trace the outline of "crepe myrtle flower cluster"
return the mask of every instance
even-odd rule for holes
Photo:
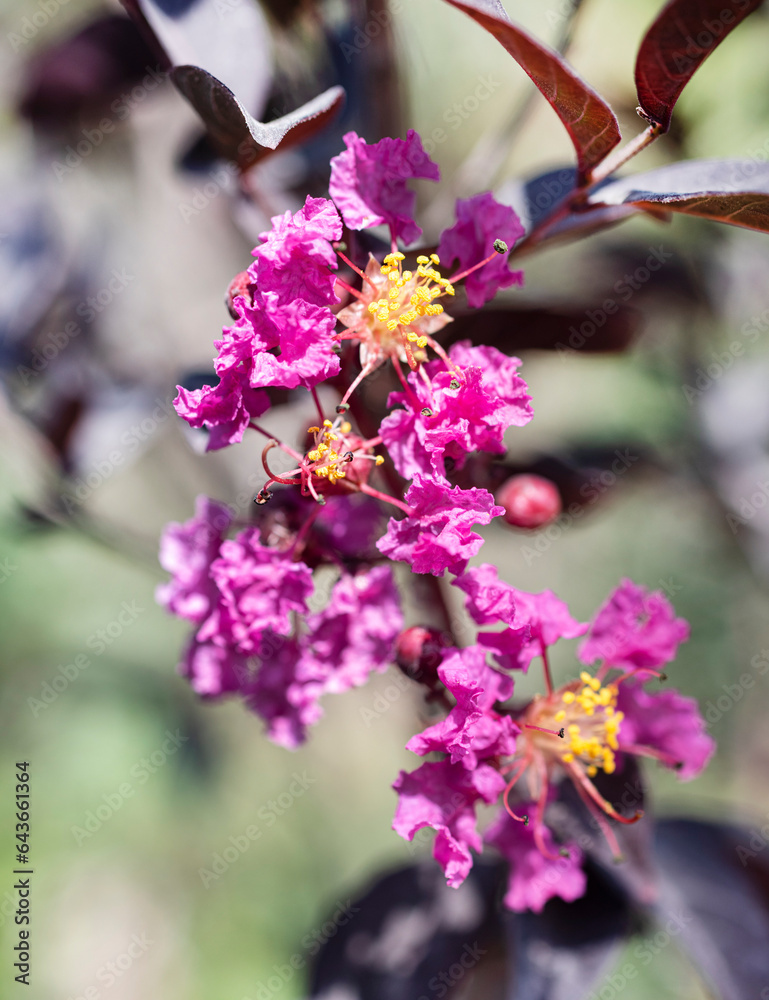
[[[410,256],[398,247],[418,240],[410,178],[438,179],[438,171],[413,130],[404,139],[384,139],[372,146],[348,132],[345,151],[331,161],[330,199],[308,197],[300,211],[276,217],[253,253],[254,262],[230,287],[233,324],[224,329],[214,364],[219,383],[191,391],[180,386],[175,409],[193,427],[208,430],[208,451],[237,444],[249,430],[267,439],[262,452],[265,484],[256,497],[255,517],[241,523],[226,505],[199,496],[193,519],[166,527],[159,559],[172,578],[157,591],[160,604],[193,627],[179,669],[203,697],[240,696],[265,722],[270,739],[290,749],[299,746],[322,714],[321,697],[359,685],[394,662],[429,689],[429,699],[446,707],[446,717],[408,742],[417,755],[441,755],[394,782],[399,798],[393,829],[409,840],[424,826],[436,829],[434,853],[452,887],[461,884],[483,842],[476,825],[476,805],[500,802],[504,808],[484,836],[510,860],[509,907],[539,910],[553,894],[573,900],[585,890],[579,847],[560,843],[545,817],[558,780],[570,778],[618,854],[612,822],[631,822],[601,796],[592,779],[619,766],[627,754],[653,757],[687,779],[701,770],[713,750],[694,703],[674,692],[646,690],[689,631],[664,598],[625,581],[589,625],[579,624],[554,594],[526,594],[499,580],[493,565],[467,567],[484,542],[474,528],[506,513],[486,489],[453,486],[449,476],[477,451],[504,455],[506,430],[530,422],[533,409],[517,360],[489,346],[460,342],[445,350],[436,337],[451,319],[445,309],[463,280],[468,304],[478,308],[504,287],[522,284],[522,274],[509,269],[505,253],[524,231],[515,213],[485,193],[457,203],[457,223],[442,234],[436,252]],[[424,627],[405,628],[390,560],[407,563],[413,573],[452,577],[477,625],[485,626],[471,646],[457,649]],[[276,439],[259,421],[270,407],[269,389],[305,389],[312,395],[317,422],[301,429],[299,446]],[[349,231],[388,226],[391,250],[360,269],[344,253],[342,221]],[[401,386],[389,395],[386,416],[372,429],[356,389],[387,362]],[[547,650],[557,639],[584,636],[579,679],[553,689]],[[510,706],[515,674],[538,658],[544,666],[545,693],[522,708]],[[290,457],[293,468],[278,475],[270,465],[276,448]],[[339,401],[329,415],[316,388],[325,382]],[[353,275],[348,283],[336,273],[340,258]],[[446,278],[441,261],[458,268]],[[383,529],[383,510],[396,510]]]
[[[621,769],[625,755],[651,758],[676,771],[682,780],[692,779],[704,768],[714,749],[695,702],[670,689],[648,690],[648,684],[666,678],[659,670],[675,658],[678,645],[688,637],[688,623],[676,617],[666,597],[624,580],[589,623],[579,623],[554,593],[527,594],[499,580],[494,566],[486,564],[465,571],[451,582],[465,592],[466,608],[477,625],[503,627],[479,632],[471,647],[442,649],[436,677],[424,680],[451,697],[453,705],[444,719],[409,740],[407,748],[421,756],[437,752],[442,758],[428,761],[411,773],[401,772],[394,786],[400,798],[392,827],[409,841],[425,826],[435,829],[434,853],[451,887],[463,883],[483,842],[495,846],[509,862],[509,881],[505,902],[510,909],[539,911],[553,895],[571,901],[583,895],[586,884],[580,847],[574,842],[560,843],[545,819],[559,781],[570,780],[618,859],[621,850],[612,824],[634,824],[641,814],[622,815],[601,794],[592,779]],[[578,677],[557,688],[553,687],[547,651],[556,641],[584,636],[576,654],[583,667]],[[510,706],[515,671],[526,672],[534,659],[542,661],[545,691],[523,706]],[[483,836],[477,831],[476,805],[498,803],[503,807]],[[421,646],[434,663],[435,649],[421,634],[414,649],[407,633],[399,642],[413,668]]]

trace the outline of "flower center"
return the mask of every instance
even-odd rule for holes
[[[386,255],[380,270],[386,277],[389,285],[387,296],[371,302],[368,306],[368,311],[393,334],[399,326],[406,328],[416,325],[421,317],[441,315],[443,306],[433,300],[445,294],[454,295],[454,289],[450,281],[442,276],[435,266],[441,262],[436,254],[416,257],[418,266],[416,275],[411,271],[402,269],[403,254],[397,251]],[[420,348],[426,347],[427,338],[412,329],[406,333],[406,339]]]
[[[603,687],[599,679],[583,671],[579,681],[573,681],[544,699],[535,699],[524,721],[535,728],[524,728],[528,738],[543,752],[567,764],[579,760],[587,765],[586,770],[590,777],[595,776],[599,769],[610,775],[615,769],[615,752],[618,748],[617,737],[624,713],[616,711],[617,687],[613,683]],[[564,732],[563,739],[546,732],[542,734],[541,729]]]

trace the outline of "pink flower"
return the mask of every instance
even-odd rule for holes
[[[368,555],[376,555],[374,541],[382,532],[384,517],[379,502],[369,497],[357,493],[357,495],[334,497],[332,501],[323,506],[316,518],[314,531],[319,538],[322,549],[331,551],[334,555],[346,558],[364,558]]]
[[[218,556],[220,545],[232,519],[228,507],[204,496],[198,496],[195,503],[195,516],[182,524],[174,522],[167,525],[161,538],[159,560],[162,567],[172,574],[172,580],[157,587],[156,600],[172,614],[199,624],[209,615],[219,595],[210,577],[211,562]]]
[[[489,563],[468,569],[451,583],[466,593],[466,608],[477,624],[484,625],[502,622],[507,625],[512,625],[516,616],[515,591],[512,586],[498,579],[498,569]]]
[[[477,768],[479,761],[498,756],[509,756],[515,752],[515,738],[519,730],[510,716],[497,714],[492,707],[495,702],[508,700],[513,691],[513,681],[486,665],[484,651],[475,645],[447,654],[438,670],[438,676],[447,689],[456,699],[456,705],[445,719],[412,738],[406,748],[419,755],[437,751],[449,754],[452,764],[460,762],[468,769]]]
[[[484,840],[497,848],[510,864],[507,892],[504,899],[505,905],[513,911],[532,910],[539,913],[549,899],[557,896],[569,902],[581,897],[586,889],[586,877],[582,867],[582,852],[576,844],[570,842],[565,848],[568,854],[561,855],[549,829],[543,826],[542,838],[548,857],[537,848],[532,827],[516,821],[503,812],[485,834]],[[536,809],[535,802],[519,807],[522,814],[532,814]]]
[[[514,210],[495,201],[491,193],[486,192],[467,199],[459,199],[456,204],[457,223],[442,233],[437,252],[445,266],[458,259],[460,271],[465,271],[494,252],[494,241],[501,238],[510,247],[524,235],[525,230]],[[470,306],[478,308],[494,297],[499,289],[523,284],[523,272],[509,270],[506,254],[498,254],[491,261],[468,276],[466,280],[467,299]]]
[[[404,498],[414,513],[401,520],[390,519],[387,532],[377,543],[378,549],[390,558],[410,562],[413,572],[442,576],[446,568],[456,575],[463,571],[469,558],[478,552],[483,543],[482,537],[470,529],[473,524],[487,524],[502,512],[502,508],[495,506],[492,495],[484,489],[463,490],[429,476],[416,475]]]
[[[211,564],[211,575],[221,594],[218,616],[198,635],[202,640],[216,636],[218,641],[234,644],[242,652],[248,653],[257,651],[263,631],[269,630],[286,636],[292,629],[291,612],[307,613],[306,600],[313,590],[312,573],[304,563],[291,561],[290,557],[260,544],[258,529],[246,529],[234,538],[221,544],[220,557]]]
[[[437,832],[432,853],[443,869],[449,886],[457,887],[464,881],[472,866],[471,849],[482,850],[482,840],[476,829],[475,804],[479,801],[493,803],[505,787],[504,778],[492,767],[482,764],[472,771],[446,760],[424,764],[412,773],[401,771],[393,787],[400,796],[392,828],[405,839],[412,840],[417,831],[425,827],[433,827]]]
[[[308,197],[304,205],[293,217],[289,211],[271,219],[273,230],[260,234],[264,242],[253,250],[255,260],[248,272],[256,287],[256,295],[261,298],[272,294],[272,305],[286,305],[296,300],[319,306],[332,304],[338,300],[334,290],[337,257],[329,241],[341,239],[342,225],[336,210],[328,199]]]
[[[334,314],[326,306],[318,306],[299,299],[283,304],[272,303],[273,292],[263,298],[263,311],[254,314],[254,329],[263,347],[254,353],[250,377],[251,386],[271,386],[287,388],[302,386],[309,389],[339,372],[340,368],[339,359],[333,350],[334,344],[332,337],[336,321]]]
[[[566,604],[549,590],[538,594],[530,594],[513,588],[513,596],[516,606],[518,631],[509,628],[497,633],[479,633],[478,642],[486,648],[493,650],[501,666],[510,669],[521,669],[526,671],[534,658],[543,655],[547,648],[561,638],[573,638],[584,634],[588,626],[573,619]],[[528,639],[521,629],[525,624],[529,627]]]
[[[689,637],[689,625],[684,619],[677,619],[670,603],[660,591],[651,592],[625,578],[596,615],[587,637],[580,646],[578,655],[584,664],[591,664],[600,659],[615,667],[628,669],[657,668],[666,664],[675,658],[679,644]]]
[[[241,441],[251,420],[262,415],[271,406],[266,391],[252,389],[246,377],[239,372],[228,372],[221,377],[217,386],[205,386],[198,390],[189,390],[177,385],[178,395],[174,402],[175,411],[194,428],[207,427],[210,431],[206,451],[213,451]]]
[[[695,700],[683,696],[675,690],[664,690],[652,693],[647,691],[639,683],[625,682],[619,686],[618,707],[624,714],[619,734],[620,750],[631,753],[649,749],[653,751],[649,756],[656,756],[665,766],[677,769],[680,780],[689,780],[697,776],[705,767],[715,750],[715,741],[705,732],[705,725]]]
[[[253,679],[243,685],[241,690],[249,707],[267,723],[267,736],[275,743],[288,749],[294,749],[305,741],[307,728],[316,723],[323,713],[318,703],[318,694],[299,681],[298,677],[303,660],[304,649],[299,641],[281,636],[267,630],[262,636],[258,656],[257,669]]]
[[[380,430],[384,443],[399,472],[408,479],[421,472],[445,476],[445,458],[450,457],[458,468],[462,467],[468,454],[479,451],[501,454],[505,453],[504,433],[511,425],[524,426],[533,416],[525,381],[516,373],[520,361],[495,352],[500,357],[488,356],[490,349],[473,349],[467,341],[453,346],[448,357],[458,365],[453,372],[445,370],[441,361],[433,361],[423,367],[431,379],[428,386],[416,372],[409,375],[410,393],[390,393],[388,406],[403,405],[406,409],[393,410],[382,422]]]
[[[404,624],[398,594],[390,567],[380,566],[354,575],[344,574],[333,588],[328,605],[320,612],[309,617],[307,643],[309,648],[302,674],[321,692],[338,693],[365,683],[372,672],[383,672],[393,660],[397,635]]]
[[[413,243],[423,232],[413,220],[416,195],[405,185],[410,178],[424,178],[439,181],[439,168],[423,150],[420,137],[414,130],[409,130],[406,139],[385,138],[370,146],[353,131],[343,135],[347,150],[331,160],[330,194],[340,211],[346,225],[351,229],[360,230],[383,224],[389,225],[393,240],[401,240],[406,244]]]
[[[246,657],[229,646],[224,646],[209,642],[199,642],[194,636],[184,653],[184,657],[179,666],[179,672],[188,679],[193,690],[202,697],[214,698],[238,691],[248,670]]]

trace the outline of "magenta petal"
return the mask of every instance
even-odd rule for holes
[[[339,209],[346,224],[351,229],[360,230],[383,224],[390,226],[392,238],[408,244],[416,240],[422,231],[413,220],[416,195],[407,188],[406,182],[413,178],[439,179],[439,169],[424,151],[419,134],[409,129],[406,139],[385,138],[370,146],[353,131],[344,135],[347,150],[331,160],[330,194]]]
[[[484,651],[474,645],[447,655],[438,670],[438,677],[458,702],[445,719],[412,738],[406,748],[420,755],[435,751],[449,754],[452,763],[461,762],[465,768],[475,769],[479,761],[494,757],[512,755],[515,751],[518,728],[509,716],[500,716],[491,708],[495,702],[507,700],[512,693],[513,681],[486,665]]]
[[[399,521],[390,519],[386,533],[377,544],[378,549],[390,558],[409,562],[416,573],[429,573],[441,577],[447,568],[456,575],[463,571],[469,559],[479,551],[483,543],[482,537],[470,529],[473,524],[488,524],[492,518],[501,514],[503,509],[495,505],[493,497],[488,491],[476,488],[464,490],[433,477],[418,475],[404,497],[415,513]]]
[[[596,615],[588,635],[579,648],[579,657],[586,665],[601,660],[613,666],[629,669],[638,668],[658,668],[670,662],[675,658],[679,644],[689,638],[689,626],[685,620],[675,618],[675,613],[667,598],[659,591],[651,592],[625,578]]]
[[[309,648],[305,663],[306,678],[311,680],[324,692],[340,693],[352,687],[364,684],[372,672],[383,672],[393,660],[396,639],[403,626],[399,596],[390,567],[380,566],[355,575],[345,574],[334,586],[327,606],[320,612],[309,617],[307,641]]]
[[[529,910],[540,912],[548,900],[557,896],[570,903],[583,895],[586,887],[586,876],[582,868],[582,850],[574,843],[567,843],[568,857],[561,856],[550,831],[546,826],[542,828],[544,844],[549,853],[559,855],[554,858],[545,857],[535,845],[533,827],[514,820],[503,810],[493,825],[485,832],[484,841],[496,847],[509,863],[508,889],[503,902],[509,909],[519,912]],[[520,814],[534,815],[536,807],[535,803],[524,804],[519,807]]]
[[[679,767],[678,776],[683,780],[689,780],[697,776],[704,768],[715,750],[715,741],[708,735],[696,701],[682,695],[674,689],[665,689],[654,693],[646,691],[641,684],[626,682],[620,685],[617,706],[624,714],[619,733],[620,748],[629,745],[642,745],[659,751],[673,759],[666,767]]]
[[[457,223],[442,233],[438,247],[438,254],[444,267],[448,267],[453,261],[458,260],[458,271],[464,271],[486,258],[493,252],[495,239],[502,239],[511,248],[525,233],[524,227],[513,209],[496,201],[489,191],[467,199],[459,199],[456,204]],[[523,272],[509,270],[507,254],[500,254],[465,279],[468,304],[472,307],[479,307],[494,297],[499,289],[523,284]]]
[[[449,886],[456,887],[464,881],[472,866],[471,849],[481,850],[482,842],[476,828],[475,805],[477,801],[495,802],[505,787],[504,778],[494,768],[483,764],[473,771],[447,761],[425,763],[412,773],[402,771],[393,786],[400,797],[392,828],[401,836],[410,841],[421,828],[431,827],[437,831],[433,853],[435,858],[442,866]]]
[[[250,653],[258,650],[263,631],[269,630],[286,636],[293,627],[291,612],[307,613],[306,601],[313,589],[311,569],[301,562],[294,562],[286,555],[261,544],[258,529],[246,529],[233,539],[223,543],[220,549],[220,558],[214,561],[211,567],[211,574],[221,594],[219,619],[215,627],[220,640],[236,645],[242,652]]]
[[[199,625],[208,615],[217,599],[218,593],[210,577],[211,562],[218,556],[224,534],[230,526],[232,516],[227,506],[200,495],[195,502],[195,516],[182,524],[174,522],[167,525],[161,537],[159,559],[161,566],[172,574],[172,580],[157,587],[156,600],[172,614]]]

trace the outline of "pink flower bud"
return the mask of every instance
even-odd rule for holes
[[[444,635],[438,629],[414,626],[401,632],[396,641],[396,662],[400,669],[410,678],[431,688],[435,688],[439,683],[437,669],[443,660],[444,650],[447,644],[444,640]]]
[[[229,312],[233,319],[237,319],[238,315],[234,308],[233,302],[236,297],[244,297],[250,304],[252,300],[251,287],[254,283],[254,280],[247,270],[239,273],[233,278],[228,287],[225,301]]]
[[[560,493],[552,482],[537,475],[525,474],[510,477],[496,493],[496,502],[505,509],[504,520],[515,527],[530,529],[542,527],[557,518],[562,509]]]

